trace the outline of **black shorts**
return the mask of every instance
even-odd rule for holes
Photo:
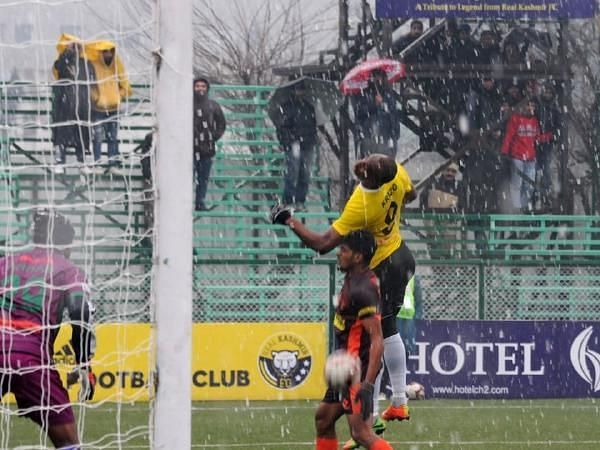
[[[382,319],[388,317],[396,317],[403,302],[405,290],[409,280],[415,274],[415,260],[410,250],[403,241],[398,249],[392,253],[389,257],[382,261],[374,270],[380,281],[381,303],[381,313]]]

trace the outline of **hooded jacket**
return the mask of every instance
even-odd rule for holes
[[[194,119],[193,123],[194,135],[194,153],[202,158],[212,158],[216,152],[215,144],[221,138],[225,131],[226,127],[226,120],[219,104],[208,97],[208,93],[210,86],[207,80],[202,79],[207,85],[207,92],[204,96],[194,95]]]
[[[113,112],[118,110],[122,99],[129,97],[132,93],[132,89],[126,74],[123,63],[116,52],[113,59],[109,65],[106,64],[102,56],[102,50],[116,49],[115,44],[109,41],[98,41],[90,43],[85,46],[86,52],[94,68],[97,82],[95,87],[92,91],[92,101],[94,110],[104,112]]]
[[[64,47],[59,50],[59,56],[53,66],[53,73],[58,82],[53,87],[52,119],[54,123],[61,122],[65,122],[74,120],[84,122],[89,122],[91,109],[90,100],[90,87],[95,81],[95,74],[92,64],[75,51]]]

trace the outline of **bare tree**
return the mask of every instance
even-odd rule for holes
[[[336,6],[329,1],[327,6],[321,6],[308,13],[301,5],[308,3],[295,0],[261,0],[257,2],[250,2],[242,0],[228,0],[217,10],[212,0],[197,0],[194,5],[194,40],[195,66],[199,71],[222,83],[252,85],[269,85],[275,82],[271,69],[278,66],[304,63],[308,53],[307,49],[323,37],[331,43],[335,37],[328,33],[331,25],[326,17]]]

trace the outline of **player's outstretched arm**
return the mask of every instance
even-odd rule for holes
[[[342,236],[337,233],[331,226],[325,233],[318,233],[311,230],[301,221],[296,219],[293,215],[293,209],[287,205],[277,204],[272,209],[270,215],[271,223],[288,226],[301,240],[305,245],[321,254],[327,253],[339,245],[342,240]]]
[[[338,246],[342,241],[342,236],[340,235],[331,227],[324,233],[318,233],[311,230],[301,221],[292,216],[288,219],[286,223],[305,245],[321,254],[327,253]]]

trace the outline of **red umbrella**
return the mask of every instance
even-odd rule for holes
[[[371,74],[375,70],[382,70],[387,74],[388,82],[392,83],[404,77],[406,72],[404,64],[398,61],[390,59],[375,59],[362,62],[347,73],[340,85],[340,89],[342,93],[347,95],[352,94],[359,94],[367,87]]]

